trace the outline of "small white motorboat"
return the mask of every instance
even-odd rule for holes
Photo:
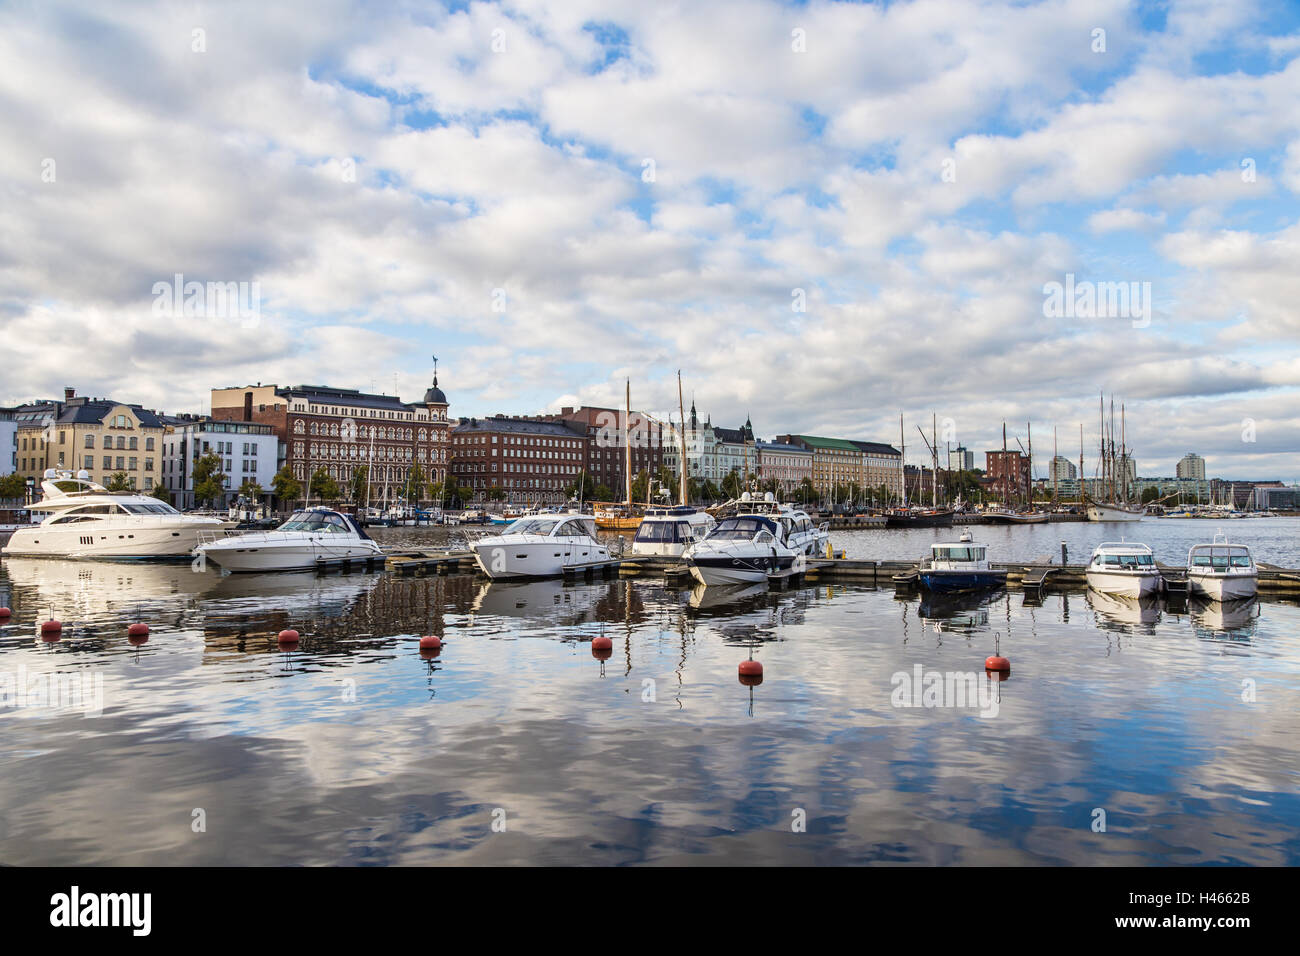
[[[1225,534],[1214,535],[1212,543],[1195,545],[1190,549],[1187,564],[1188,591],[1194,596],[1202,596],[1214,601],[1233,601],[1251,598],[1257,594],[1258,570],[1248,546],[1241,544],[1229,544]]]
[[[931,545],[931,554],[928,560],[923,562],[919,570],[920,583],[929,592],[940,594],[998,589],[1006,584],[1007,571],[993,569],[987,559],[987,546],[973,542],[969,532],[964,532],[957,543],[942,542]]]
[[[211,561],[226,571],[237,573],[295,571],[313,569],[336,564],[384,559],[382,549],[364,530],[359,521],[349,515],[322,507],[315,507],[294,512],[287,521],[275,530],[231,536],[201,542],[194,550],[194,555],[205,561]]]
[[[705,538],[718,522],[706,512],[689,506],[678,506],[669,508],[652,508],[648,509],[633,539],[631,553],[635,555],[678,557],[691,545]]]
[[[492,579],[531,577],[553,577],[561,575],[567,567],[608,560],[610,556],[609,548],[597,541],[593,516],[574,513],[554,514],[537,514],[519,518],[501,533],[476,539],[471,544],[479,567]]]
[[[1146,544],[1122,542],[1103,542],[1094,551],[1086,571],[1086,579],[1089,587],[1102,593],[1126,597],[1139,598],[1159,592],[1162,582],[1162,576],[1155,564],[1153,553]]]

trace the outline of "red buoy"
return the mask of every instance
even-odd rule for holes
[[[599,636],[592,640],[591,645],[592,655],[599,660],[607,660],[612,654],[613,642],[609,637]]]
[[[62,625],[60,621],[52,619],[44,622],[40,625],[40,630],[43,635],[60,633],[62,629]]]
[[[992,656],[986,659],[985,666],[986,671],[1000,673],[1009,673],[1010,669],[1010,663],[1007,658],[1000,656]]]
[[[422,650],[440,650],[442,643],[441,639],[435,635],[428,635],[420,638],[418,647]]]
[[[0,606],[0,619],[8,619],[11,615],[11,609],[7,607]]]
[[[298,631],[293,629],[286,629],[279,632],[277,639],[280,644],[285,645],[294,645],[298,643],[300,636]]]
[[[130,625],[127,629],[128,637],[147,637],[150,632],[148,625],[142,622],[137,622]]]
[[[745,686],[757,686],[763,682],[763,668],[761,662],[749,659],[740,662],[738,670],[739,682]]]

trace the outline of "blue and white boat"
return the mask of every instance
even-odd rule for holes
[[[987,547],[982,544],[972,543],[970,533],[963,533],[958,543],[936,543],[931,546],[931,555],[919,569],[921,585],[931,593],[948,593],[967,592],[996,589],[1005,585],[1007,572],[991,568],[987,559]]]

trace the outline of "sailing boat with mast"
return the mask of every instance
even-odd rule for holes
[[[921,430],[922,437],[931,452],[932,462],[932,507],[928,509],[915,506],[909,507],[907,503],[906,470],[904,462],[906,449],[903,417],[900,413],[900,475],[903,492],[902,506],[886,513],[886,528],[946,527],[952,526],[954,514],[951,509],[937,507],[937,441],[927,440]],[[922,491],[918,483],[918,494]]]
[[[631,444],[630,379],[626,383],[626,402],[622,429],[625,448],[625,502],[621,505],[606,504],[602,507],[594,507],[594,516],[596,527],[603,530],[636,530],[641,524],[642,516],[636,513],[632,495],[632,459]]]
[[[1131,452],[1126,443],[1126,424],[1124,408],[1121,404],[1121,427],[1119,448],[1117,453],[1114,432],[1114,405],[1112,397],[1109,420],[1106,415],[1104,394],[1100,400],[1101,451],[1099,465],[1098,492],[1104,501],[1085,495],[1088,520],[1093,522],[1138,521],[1147,513],[1145,506],[1131,501],[1129,487],[1129,467]]]

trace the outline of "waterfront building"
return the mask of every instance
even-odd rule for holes
[[[770,442],[758,440],[753,445],[755,465],[758,478],[764,482],[775,479],[784,498],[796,492],[805,479],[813,480],[813,453],[808,449],[799,445],[774,441]]]
[[[221,501],[209,502],[217,509],[227,508],[235,499],[246,482],[254,482],[263,489],[262,502],[268,501],[272,492],[272,481],[280,466],[283,445],[270,424],[216,419],[191,415],[161,416],[166,430],[163,440],[161,484],[171,493],[173,506],[183,510],[196,507],[192,466],[199,458],[213,452],[221,461],[221,472],[225,493]]]
[[[853,483],[861,484],[862,472],[861,464],[862,452],[851,440],[796,434],[777,436],[777,441],[805,448],[812,454],[812,483],[819,496],[825,500],[834,499],[839,491]]]
[[[33,403],[15,410],[18,463],[17,471],[37,486],[44,471],[51,468],[88,472],[92,481],[107,485],[114,474],[123,474],[129,488],[147,492],[153,489],[159,475],[160,442],[165,429],[156,413],[141,406],[110,399],[79,397],[72,388],[66,388],[63,401]]]
[[[700,421],[693,401],[685,429],[686,452],[688,477],[700,481],[710,481],[717,484],[723,476],[718,470],[719,460],[717,449],[718,439],[710,420]],[[666,435],[663,450],[664,465],[675,475],[680,475],[680,449],[681,439],[674,429],[670,428],[671,440]]]
[[[1066,457],[1058,455],[1051,459],[1047,483],[1049,487],[1055,483],[1059,494],[1062,486],[1065,482],[1077,480],[1078,476],[1078,467]]]
[[[16,416],[17,408],[0,408],[0,477],[17,472],[18,464],[17,420]]]
[[[286,448],[283,463],[305,488],[310,476],[321,468],[344,489],[359,467],[368,466],[368,500],[373,503],[396,501],[417,465],[426,482],[442,483],[448,474],[451,423],[448,417],[448,401],[435,376],[420,402],[403,402],[399,397],[328,386],[293,386],[261,385],[212,389],[212,419],[268,424]]]
[[[972,471],[975,467],[975,458],[974,453],[962,446],[948,450],[948,468],[952,471]]]
[[[1030,467],[1030,460],[1018,450],[1012,451],[986,451],[986,475],[990,480],[991,494],[1001,502],[1006,503],[1028,499],[1031,484]]]
[[[1200,455],[1188,452],[1176,465],[1176,476],[1181,479],[1204,480],[1206,475],[1205,468],[1205,461]]]
[[[562,423],[497,415],[492,418],[464,418],[452,429],[450,469],[458,484],[473,489],[475,501],[487,501],[498,488],[508,502],[540,506],[562,504],[569,500],[568,492],[576,483],[586,461],[588,437]]]
[[[1258,510],[1300,510],[1300,486],[1283,486],[1279,483],[1275,484],[1261,484],[1256,485],[1253,490],[1254,498],[1253,507]]]
[[[902,453],[890,444],[855,440],[850,442],[857,447],[861,456],[858,465],[858,477],[853,480],[862,488],[873,492],[883,485],[891,498],[901,498],[900,466],[902,459]],[[973,454],[971,460],[973,468]]]
[[[586,439],[582,444],[584,455],[583,467],[595,485],[606,485],[620,501],[624,497],[626,454],[623,419],[628,415],[623,411],[604,407],[581,406],[577,407],[563,407],[558,415],[526,416],[521,420],[551,421],[564,425]],[[653,476],[665,462],[666,444],[675,439],[669,427],[642,412],[633,411],[625,424],[632,443],[632,479],[642,471]]]
[[[745,485],[758,472],[754,448],[755,441],[751,422],[747,419],[742,428],[734,429],[717,426],[713,427],[716,442],[714,447],[715,469],[720,478],[725,478],[728,474],[735,473]]]

